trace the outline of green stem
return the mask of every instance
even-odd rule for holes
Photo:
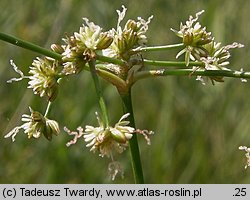
[[[50,100],[49,102],[46,109],[44,116],[45,117],[47,117],[48,116],[51,109],[52,102]]]
[[[150,60],[144,59],[143,61],[145,65],[159,66],[164,67],[187,67],[185,62],[183,61],[166,61]],[[200,62],[189,62],[189,66],[204,66],[204,63]]]
[[[104,120],[105,126],[106,127],[110,126],[109,125],[108,114],[105,102],[103,96],[101,88],[99,81],[99,79],[97,75],[95,66],[95,62],[96,61],[93,60],[89,61],[89,64],[90,70],[94,83],[97,96],[99,105],[102,113],[102,120]]]
[[[12,44],[23,48],[26,49],[36,52],[49,57],[59,60],[61,60],[61,55],[52,51],[51,51],[47,49],[34,44],[20,39],[10,35],[6,34],[0,32],[0,40],[2,40],[4,41]]]
[[[161,69],[157,70],[151,70],[138,72],[135,74],[133,82],[135,82],[140,79],[153,77],[158,76],[171,76],[169,75],[178,76],[185,76],[189,75],[194,76],[211,76],[209,77],[215,76],[228,77],[241,78],[245,79],[243,78],[249,79],[250,77],[250,72],[246,72],[230,70],[202,70],[200,69],[195,71],[192,69],[175,69],[171,70],[167,69]]]
[[[160,46],[144,47],[140,48],[139,51],[145,51],[143,52],[156,51],[161,51],[170,50],[177,49],[181,47],[184,47],[183,43],[179,43],[179,44],[166,45]],[[134,49],[136,50],[132,50],[134,51],[138,51],[139,50]]]
[[[130,152],[131,158],[132,166],[134,177],[135,183],[140,184],[144,183],[143,173],[142,168],[140,156],[139,148],[136,134],[134,134],[132,138],[129,141]],[[136,128],[135,125],[133,109],[131,95],[131,88],[127,94],[121,94],[121,98],[123,103],[123,110],[124,114],[126,113],[130,113],[128,120],[130,121],[130,125],[135,128]]]
[[[114,58],[107,57],[102,55],[97,54],[96,56],[96,60],[98,60],[104,62],[110,63],[122,66],[122,65],[126,65],[125,64],[122,60]]]

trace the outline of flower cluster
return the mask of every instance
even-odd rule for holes
[[[111,30],[113,37],[113,42],[108,49],[104,50],[104,55],[107,55],[111,57],[121,58],[122,59],[128,61],[132,53],[133,52],[129,51],[135,48],[139,48],[146,45],[147,41],[146,32],[147,32],[149,23],[150,23],[153,16],[149,17],[147,21],[143,19],[140,17],[138,17],[138,21],[132,20],[130,18],[122,29],[121,25],[120,25],[124,18],[127,10],[123,5],[122,7],[122,11],[118,10],[117,11],[118,15],[118,19],[117,28]]]
[[[190,57],[193,61],[194,60],[196,59],[196,55],[204,54],[204,48],[201,46],[210,43],[213,39],[212,35],[211,37],[211,32],[206,32],[206,27],[202,28],[199,22],[197,22],[197,21],[199,17],[204,11],[203,9],[202,11],[197,13],[195,18],[192,16],[190,16],[188,22],[187,20],[185,25],[184,26],[181,22],[180,26],[180,30],[178,31],[171,29],[172,31],[176,33],[176,35],[182,38],[185,49],[184,49],[177,54],[177,58],[184,53],[185,53],[185,60],[187,67],[189,64]]]
[[[96,59],[97,52],[101,54],[116,58],[122,59],[123,61],[128,62],[131,55],[136,54],[130,50],[141,47],[145,45],[147,41],[146,33],[152,16],[145,20],[139,17],[137,21],[129,19],[123,29],[120,25],[124,18],[127,10],[123,5],[122,11],[117,10],[118,16],[118,21],[117,28],[104,32],[101,27],[91,22],[87,18],[83,18],[84,22],[77,33],[75,31],[73,35],[63,38],[64,44],[51,44],[51,50],[60,55],[58,60],[48,57],[41,58],[37,57],[30,67],[29,76],[25,76],[23,72],[11,61],[11,64],[16,72],[21,76],[18,78],[13,78],[7,82],[19,81],[25,78],[29,79],[28,88],[32,89],[35,94],[48,99],[49,103],[53,102],[57,97],[59,85],[59,81],[66,76],[80,73],[88,62]],[[95,143],[91,149],[99,151],[103,155],[109,155],[109,150],[106,146],[112,146],[121,152],[125,148],[127,140],[131,137],[130,133],[134,131],[134,128],[128,127],[125,122],[120,121],[113,127],[96,127],[87,126],[85,132],[85,140],[88,140],[95,135],[91,144]],[[23,116],[22,120],[26,120],[29,119],[29,123],[24,126],[21,126],[12,131],[12,135],[17,133],[23,127],[30,138],[32,136],[37,138],[42,132],[49,139],[51,134],[46,135],[47,131],[43,131],[44,124],[51,124],[46,118],[39,114],[40,118],[39,122],[33,119],[36,112],[32,111],[30,118]],[[127,66],[120,66],[109,63],[105,63],[106,70],[112,72],[117,76],[123,77],[124,67],[126,72],[129,70]],[[33,135],[31,134],[32,130],[35,131]]]
[[[28,83],[28,88],[31,88],[35,94],[39,95],[41,97],[47,97],[47,98],[50,102],[54,101],[57,96],[58,92],[58,82],[60,79],[60,65],[59,61],[56,60],[48,57],[42,58],[37,57],[33,62],[31,67],[30,65],[29,75],[30,74],[29,76],[25,76],[23,72],[19,69],[18,68],[12,60],[10,62],[15,72],[19,74],[21,76],[18,78],[12,78],[6,82],[11,83],[15,81],[20,81],[24,79],[28,79],[30,80]]]
[[[59,78],[59,62],[53,59],[45,57],[44,59],[38,58],[35,60],[33,62],[29,72],[32,75],[28,77],[30,79],[28,88],[32,88],[34,92],[34,94],[38,94],[41,98],[42,97],[46,96],[47,97],[49,101],[54,101],[56,97],[58,92],[58,82],[57,82]]]
[[[74,139],[67,144],[68,147],[72,144],[76,143],[77,139],[83,136],[84,140],[88,143],[86,146],[91,147],[90,151],[97,152],[99,152],[99,156],[105,157],[103,156],[112,157],[112,151],[115,150],[120,153],[121,153],[126,149],[128,140],[131,139],[133,134],[135,130],[133,127],[128,126],[129,122],[130,121],[123,120],[126,119],[129,115],[130,114],[126,114],[122,116],[120,120],[116,123],[114,127],[109,126],[107,127],[106,128],[96,113],[99,126],[95,127],[87,125],[86,126],[84,132],[82,128],[78,128],[79,133],[75,132],[71,132],[66,128],[65,130],[71,135],[75,135]]]
[[[98,155],[102,157],[106,156],[112,160],[108,167],[108,170],[112,180],[114,180],[117,174],[120,173],[123,177],[123,169],[120,163],[114,160],[114,152],[121,153],[126,149],[128,145],[128,141],[132,138],[133,134],[137,133],[143,135],[146,140],[148,145],[150,145],[149,135],[154,133],[151,131],[136,129],[136,130],[132,127],[128,126],[130,122],[128,120],[124,120],[131,114],[128,113],[122,116],[118,122],[116,123],[114,127],[111,126],[105,127],[103,122],[100,119],[97,113],[96,114],[99,126],[96,127],[88,125],[85,126],[85,131],[82,127],[78,127],[76,131],[71,131],[65,127],[64,130],[70,135],[74,135],[74,138],[65,145],[68,147],[76,143],[78,139],[83,137],[85,142],[87,143],[86,147],[90,147],[90,151],[97,152],[100,154]]]
[[[128,113],[123,115],[120,119],[115,125],[114,127],[109,126],[105,127],[103,123],[100,119],[97,113],[96,114],[99,126],[95,127],[88,125],[85,126],[85,131],[82,127],[78,127],[78,132],[71,131],[65,127],[65,131],[70,135],[74,135],[74,139],[67,143],[66,146],[69,146],[76,143],[79,138],[83,137],[88,144],[85,146],[91,147],[90,151],[98,152],[101,157],[107,156],[112,158],[112,151],[116,149],[116,152],[121,153],[126,149],[128,142],[132,137],[134,132],[138,134],[143,135],[148,145],[151,145],[149,136],[153,134],[152,131],[136,129],[132,127],[128,126],[130,122],[125,120],[130,114]]]
[[[185,53],[185,60],[186,66],[189,66],[190,60],[194,61],[198,61],[204,63],[204,66],[198,67],[199,68],[203,68],[207,70],[228,70],[225,66],[229,64],[228,60],[231,55],[229,50],[235,48],[241,48],[245,46],[235,42],[231,45],[221,46],[221,43],[214,42],[214,37],[212,37],[211,32],[206,32],[206,27],[202,27],[198,20],[199,16],[205,11],[203,10],[197,13],[195,18],[191,15],[184,25],[181,22],[180,26],[180,30],[178,31],[171,29],[176,35],[182,38],[183,44],[185,48],[178,53],[176,57],[177,58]],[[222,82],[224,77],[209,77],[213,81],[217,81]],[[202,77],[198,76],[197,80],[202,80]],[[195,70],[198,68],[193,68]]]
[[[85,18],[83,18],[85,23],[80,28],[79,32],[75,32],[73,36],[68,36],[62,40],[67,44],[59,46],[56,50],[59,49],[57,52],[62,54],[63,65],[64,67],[63,72],[67,75],[72,74],[76,74],[80,72],[88,61],[95,58],[95,51],[104,49],[108,47],[112,43],[113,39],[110,32],[102,32],[102,28],[97,25]]]
[[[95,59],[96,53],[98,50],[102,51],[102,54],[109,57],[122,59],[125,61],[129,61],[130,57],[135,53],[130,50],[135,48],[139,48],[145,45],[147,41],[146,33],[148,29],[148,26],[153,16],[150,16],[147,21],[139,17],[137,21],[129,19],[123,29],[120,25],[124,18],[127,10],[123,5],[122,11],[117,10],[118,15],[118,19],[117,28],[109,30],[110,31],[103,32],[101,27],[91,22],[87,18],[83,18],[84,22],[78,33],[77,31],[71,36],[66,36],[63,40],[65,43],[65,45],[59,45],[53,44],[51,47],[53,51],[62,55],[63,67],[62,73],[66,75],[75,74],[81,72],[87,62],[93,59]],[[112,69],[117,68],[121,71],[119,66],[111,66]],[[111,68],[108,65],[107,68]]]
[[[250,148],[249,148],[245,146],[241,146],[240,145],[239,150],[243,150],[247,153],[245,155],[247,160],[247,164],[245,165],[245,169],[247,169],[247,167],[250,167]]]
[[[77,128],[77,131],[71,131],[65,127],[64,130],[70,135],[74,135],[74,138],[65,145],[69,146],[76,143],[79,138],[83,137],[85,142],[87,143],[86,147],[91,147],[90,151],[99,152],[99,155],[102,157],[106,156],[112,160],[108,167],[108,171],[110,176],[113,181],[119,172],[123,178],[123,169],[121,165],[118,161],[114,161],[113,152],[114,151],[121,153],[127,148],[128,142],[132,137],[135,130],[133,127],[128,126],[129,122],[125,120],[129,115],[129,113],[122,116],[120,120],[116,123],[114,127],[109,126],[105,127],[103,123],[100,119],[97,113],[96,114],[99,126],[95,127],[87,125],[84,130],[80,127]]]
[[[24,123],[23,125],[19,126],[18,126],[13,129],[7,134],[6,133],[5,138],[12,137],[12,141],[14,142],[15,141],[15,137],[20,130],[21,129],[23,129],[25,134],[27,134],[28,138],[38,138],[42,135],[43,135],[49,140],[53,139],[52,138],[52,135],[58,135],[59,133],[59,127],[57,122],[53,120],[51,120],[45,117],[40,113],[36,111],[34,111],[30,108],[31,115],[24,114],[22,115],[22,119],[21,119]]]
[[[64,45],[54,44],[51,45],[51,49],[58,54],[53,54],[58,60],[48,57],[40,58],[36,58],[30,67],[29,76],[25,76],[11,60],[11,64],[20,77],[11,79],[7,82],[19,81],[23,79],[29,79],[28,86],[33,92],[41,97],[46,97],[49,102],[45,115],[33,110],[30,107],[30,115],[24,114],[21,119],[23,124],[15,128],[5,135],[5,139],[11,137],[14,143],[17,134],[22,128],[29,138],[38,138],[42,135],[50,141],[53,135],[59,135],[59,126],[57,122],[47,118],[51,103],[57,98],[59,83],[60,79],[69,75],[78,74],[83,70],[85,66],[89,68],[93,77],[102,112],[106,115],[105,103],[100,101],[101,92],[98,81],[97,72],[116,86],[120,94],[131,89],[132,81],[134,73],[141,69],[145,60],[140,53],[144,48],[147,43],[146,33],[153,16],[151,16],[146,20],[139,17],[135,20],[129,19],[123,27],[121,24],[125,17],[127,9],[123,5],[121,10],[117,10],[118,16],[117,28],[107,31],[103,31],[101,27],[91,22],[87,18],[83,18],[84,22],[80,28],[79,31],[70,36],[66,35],[63,39]],[[185,53],[185,62],[186,66],[190,66],[191,61],[200,62],[198,67],[193,67],[193,72],[200,69],[207,70],[228,70],[230,54],[229,49],[242,48],[243,45],[235,42],[231,45],[221,46],[221,43],[216,42],[211,32],[207,32],[206,27],[202,27],[198,21],[199,17],[204,11],[197,13],[195,17],[190,16],[184,25],[181,22],[179,31],[171,29],[178,37],[182,38],[184,48],[176,55],[176,59]],[[122,153],[127,148],[129,140],[133,137],[133,134],[142,134],[150,146],[149,135],[154,133],[151,131],[136,129],[130,126],[128,121],[129,113],[123,115],[117,123],[113,126],[109,126],[107,118],[105,125],[101,120],[96,112],[98,123],[98,127],[86,125],[84,130],[81,126],[75,131],[64,128],[67,133],[75,137],[65,145],[69,146],[76,143],[79,138],[83,138],[91,152],[97,152],[102,157],[106,156],[112,160],[108,167],[112,180],[119,173],[123,174],[123,169],[119,162],[115,161],[113,157],[114,152]],[[245,168],[250,167],[250,148],[242,146],[238,149],[246,151],[247,164]],[[213,81],[223,82],[223,77],[219,76],[208,77]],[[155,74],[161,75],[163,71],[158,69]],[[197,80],[204,82],[202,76],[198,76]],[[97,59],[97,65],[94,64]]]

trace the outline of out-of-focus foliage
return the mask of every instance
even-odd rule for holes
[[[136,121],[138,127],[156,131],[150,147],[140,138],[142,161],[145,177],[147,183],[250,183],[250,171],[244,169],[245,163],[244,152],[237,150],[240,145],[250,146],[250,83],[241,83],[240,80],[226,78],[224,83],[218,83],[214,86],[210,84],[204,86],[193,78],[185,77],[167,77],[156,79],[149,79],[138,82],[133,89],[133,99]],[[64,145],[71,139],[63,130],[63,125],[71,129],[88,124],[96,124],[94,112],[98,109],[93,84],[88,72],[83,73],[62,82],[58,98],[55,102],[50,117],[58,120],[61,127],[61,133],[50,142],[43,138],[37,140],[29,139],[23,134],[17,135],[15,143],[3,138],[6,133],[20,123],[21,114],[28,113],[28,105],[41,112],[45,111],[45,102],[33,95],[31,90],[25,89],[27,82],[7,84],[6,81],[16,75],[10,67],[9,60],[13,59],[16,64],[26,72],[32,61],[38,54],[28,51],[0,41],[0,164],[0,183],[110,183],[107,173],[108,160],[99,157],[89,152],[82,140],[69,148]],[[71,34],[79,29],[82,23],[82,17],[87,17],[104,28],[108,29],[116,26],[117,18],[116,9],[120,9],[123,3],[128,9],[127,18],[135,18],[139,16],[146,18],[153,14],[154,18],[148,32],[149,45],[160,45],[180,42],[178,38],[171,32],[170,28],[178,29],[180,21],[184,22],[188,17],[203,9],[207,11],[200,17],[200,22],[224,45],[229,44],[235,41],[245,44],[245,48],[232,51],[231,66],[237,69],[243,68],[250,72],[250,34],[249,16],[250,2],[243,0],[213,1],[197,0],[136,0],[126,1],[98,0],[55,0],[31,1],[1,0],[0,5],[1,9],[0,18],[0,31],[8,33],[48,48],[52,42],[60,42],[65,33]],[[102,82],[111,120],[114,124],[122,115],[121,102],[115,87]],[[114,183],[131,183],[132,177],[128,151],[117,158],[123,165],[125,169],[125,179],[118,178]],[[176,52],[165,52],[148,54],[148,58],[166,59],[173,60]]]

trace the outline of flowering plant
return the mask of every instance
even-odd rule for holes
[[[65,145],[70,146],[76,143],[80,139],[87,143],[85,147],[90,147],[90,151],[97,152],[100,156],[109,158],[111,161],[108,168],[112,179],[119,173],[123,174],[123,170],[121,164],[115,160],[115,154],[123,152],[129,146],[131,153],[131,159],[134,175],[135,183],[143,183],[144,181],[138,144],[137,139],[137,135],[142,135],[150,145],[150,137],[154,132],[136,128],[131,97],[131,90],[134,84],[138,81],[145,78],[173,75],[178,76],[182,75],[193,76],[203,84],[207,83],[206,78],[210,79],[213,85],[216,82],[223,82],[225,77],[231,77],[240,78],[245,82],[250,76],[250,72],[244,72],[242,69],[237,71],[228,68],[231,49],[244,47],[243,45],[235,42],[230,45],[222,46],[220,42],[216,42],[211,32],[207,32],[206,27],[202,27],[198,21],[199,17],[204,11],[198,12],[195,17],[190,16],[188,21],[184,25],[180,23],[180,30],[171,29],[176,35],[182,39],[181,43],[161,46],[147,46],[147,32],[153,16],[145,20],[140,17],[136,20],[130,19],[122,26],[123,21],[125,17],[127,9],[122,5],[122,10],[117,10],[118,16],[118,20],[116,28],[106,31],[86,18],[83,18],[84,24],[80,27],[79,32],[74,32],[72,36],[66,35],[63,39],[64,44],[51,44],[52,51],[44,49],[35,45],[30,45],[24,41],[6,34],[0,33],[0,39],[13,43],[40,53],[45,57],[37,57],[33,62],[29,69],[29,75],[26,75],[11,61],[12,68],[21,76],[18,78],[13,78],[7,82],[20,81],[24,79],[29,79],[28,86],[36,95],[46,98],[48,104],[44,115],[30,108],[30,115],[24,114],[21,119],[25,124],[16,127],[6,134],[5,138],[11,137],[13,142],[18,132],[23,129],[28,138],[39,138],[43,135],[46,139],[51,140],[53,135],[59,135],[60,130],[58,121],[50,119],[49,112],[53,107],[54,102],[60,89],[60,83],[62,79],[77,75],[85,71],[89,71],[93,79],[97,96],[100,116],[96,113],[99,126],[85,125],[85,129],[79,126],[77,131],[71,131],[65,127],[64,131],[75,137]],[[107,106],[104,99],[99,79],[101,77],[116,87],[123,103],[123,114],[119,121],[113,126],[110,123]],[[176,56],[178,58],[185,54],[184,61],[165,61],[149,60],[145,58],[144,52],[173,50],[171,49],[182,48]],[[239,149],[247,151],[248,167],[249,165],[249,148],[244,146]],[[148,69],[147,66],[156,67],[161,67],[154,69]],[[163,68],[163,67],[175,67],[170,69]]]

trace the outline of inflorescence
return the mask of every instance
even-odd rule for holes
[[[12,137],[13,143],[17,134],[22,128],[29,138],[38,138],[43,134],[48,140],[52,140],[52,135],[57,135],[60,133],[58,122],[47,118],[48,111],[51,107],[51,103],[56,99],[59,89],[60,80],[65,77],[78,74],[85,69],[89,70],[89,63],[96,60],[97,54],[115,59],[120,59],[124,65],[120,65],[111,63],[103,62],[107,72],[115,75],[126,82],[127,75],[131,67],[130,60],[135,54],[133,50],[146,46],[147,40],[146,33],[152,16],[145,20],[139,17],[135,20],[129,19],[123,28],[121,24],[124,19],[127,9],[123,6],[121,11],[117,10],[118,16],[118,21],[116,29],[112,29],[108,31],[104,31],[101,27],[91,22],[87,18],[83,18],[83,23],[78,32],[75,32],[72,36],[67,35],[62,39],[65,44],[52,44],[50,49],[61,56],[60,61],[54,58],[46,57],[41,58],[37,57],[33,62],[29,69],[29,75],[25,76],[23,72],[11,60],[11,64],[20,77],[11,79],[7,82],[20,81],[24,79],[29,79],[28,84],[28,88],[32,89],[35,94],[41,97],[45,97],[49,103],[45,114],[44,115],[37,111],[34,111],[30,108],[31,115],[24,114],[21,119],[24,124],[15,128],[5,135],[5,138]],[[112,159],[109,169],[112,179],[119,173],[123,173],[122,168],[118,162],[114,160],[114,152],[122,153],[128,145],[128,141],[132,138],[133,134],[139,134],[144,136],[148,144],[150,144],[149,136],[154,132],[144,130],[136,129],[127,125],[131,122],[125,119],[130,115],[127,113],[116,123],[114,127],[105,125],[97,115],[99,126],[96,127],[87,125],[84,129],[80,127],[75,131],[71,131],[65,127],[64,130],[70,135],[74,135],[74,139],[65,145],[69,146],[76,143],[79,138],[83,138],[92,152],[98,152],[101,157],[107,156]],[[95,66],[97,72],[98,70]]]
[[[185,48],[179,52],[176,56],[176,58],[180,57],[183,54],[185,54],[185,60],[186,66],[189,66],[190,60],[204,63],[204,66],[194,67],[194,71],[195,70],[202,68],[206,70],[229,70],[225,67],[230,64],[228,60],[231,56],[229,50],[235,48],[241,48],[245,46],[241,44],[236,42],[230,45],[222,46],[221,47],[221,43],[215,41],[214,37],[213,37],[211,32],[206,32],[206,27],[202,27],[198,21],[199,17],[204,11],[204,9],[196,14],[196,17],[190,16],[188,21],[183,25],[181,22],[179,31],[171,29],[178,37],[182,38],[182,41]],[[223,77],[210,77],[211,81],[223,82]],[[204,83],[203,77],[199,76],[198,75],[197,80],[201,80]]]
[[[91,61],[98,61],[95,70],[97,74],[104,70],[107,76],[103,73],[102,76],[116,86],[116,81],[121,80],[126,87],[131,87],[130,82],[136,72],[133,68],[138,64],[144,67],[141,48],[146,47],[147,43],[146,33],[153,16],[145,20],[139,17],[135,20],[129,19],[123,27],[122,25],[127,9],[123,6],[121,11],[117,9],[118,17],[117,27],[105,32],[101,27],[91,22],[87,18],[83,18],[83,23],[78,32],[75,32],[72,36],[67,35],[62,39],[65,44],[51,44],[52,51],[60,55],[61,59],[46,57],[41,58],[37,57],[33,62],[29,69],[29,74],[27,77],[11,60],[11,64],[20,77],[18,78],[13,78],[8,82],[19,81],[25,79],[29,79],[28,84],[28,88],[32,89],[35,94],[41,97],[45,97],[49,103],[47,109],[48,111],[51,107],[51,103],[56,99],[59,89],[60,80],[65,77],[78,74],[84,70],[89,70]],[[200,66],[193,67],[194,71],[199,69],[208,70],[228,70],[230,54],[229,50],[235,48],[242,48],[243,45],[235,42],[230,45],[222,46],[220,42],[216,42],[211,32],[207,32],[206,27],[202,27],[198,20],[199,16],[205,11],[197,12],[196,17],[190,16],[188,21],[184,24],[180,23],[180,30],[171,29],[178,37],[182,38],[182,42],[184,49],[179,52],[176,57],[177,58],[184,54],[186,67],[190,67],[190,61],[199,62],[204,63]],[[102,157],[107,156],[113,160],[108,167],[113,180],[118,172],[123,173],[120,164],[112,158],[115,152],[121,153],[126,149],[128,142],[134,134],[140,134],[144,136],[148,144],[150,144],[149,136],[154,132],[137,129],[129,126],[130,121],[126,120],[130,114],[128,113],[122,116],[115,126],[104,125],[104,124],[97,114],[97,119],[99,124],[98,127],[86,125],[84,129],[80,127],[75,131],[64,128],[67,133],[75,137],[66,146],[74,145],[80,137],[86,142],[91,151],[96,152]],[[23,129],[29,138],[38,138],[42,135],[50,141],[53,135],[59,135],[59,126],[57,122],[48,118],[48,112],[43,114],[30,108],[30,115],[24,114],[21,119],[25,124],[16,127],[7,134],[5,138],[12,137],[13,143],[18,132]],[[217,77],[208,77],[213,81],[223,82],[223,77],[219,76]],[[249,148],[241,147],[241,150],[247,151],[248,165],[249,167]],[[204,77],[199,76],[196,78],[204,83]],[[97,60],[98,56],[106,59]],[[107,62],[109,57],[112,62]],[[100,70],[97,66],[101,66]]]

